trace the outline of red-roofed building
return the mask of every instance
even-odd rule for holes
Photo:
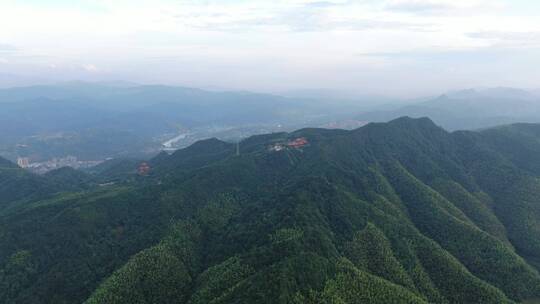
[[[308,140],[304,137],[299,137],[301,138],[297,138],[288,142],[287,145],[288,146],[292,148],[300,148],[305,146],[305,145],[309,144]]]
[[[142,176],[146,175],[150,172],[151,168],[147,162],[142,162],[139,166],[137,172],[138,170],[138,174]]]

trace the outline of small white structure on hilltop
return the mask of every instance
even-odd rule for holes
[[[280,151],[286,148],[285,147],[283,144],[278,144],[280,143],[276,144],[275,144],[271,146],[269,146],[268,150],[271,151]]]
[[[29,159],[26,157],[19,157],[17,160],[17,165],[22,168],[28,168],[29,166]]]

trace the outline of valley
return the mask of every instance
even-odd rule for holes
[[[229,141],[237,141],[252,135],[288,131],[309,126],[319,126],[342,117],[347,110],[317,101],[287,98],[268,94],[237,92],[214,92],[182,87],[138,85],[129,87],[90,83],[70,83],[66,84],[0,89],[0,155],[15,162],[19,158],[27,158],[30,163],[41,164],[36,172],[44,172],[55,167],[50,165],[56,159],[75,157],[82,162],[97,162],[112,158],[149,158],[164,150],[169,152],[186,147],[200,140],[214,137]]]

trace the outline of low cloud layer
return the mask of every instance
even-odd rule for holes
[[[13,52],[17,50],[18,49],[14,46],[8,44],[4,44],[0,43],[0,52]]]
[[[515,47],[540,47],[540,31],[528,32],[516,32],[494,31],[484,31],[480,32],[468,33],[468,36],[475,39],[480,39],[490,41],[495,44],[499,44],[500,46]]]
[[[503,9],[505,6],[504,2],[497,0],[391,0],[386,2],[385,8],[391,10],[426,14],[459,13],[469,13],[473,14],[480,10],[490,10]]]
[[[72,1],[68,2],[52,0],[26,2],[7,0],[0,2],[0,70],[10,74],[58,80],[80,79],[95,80],[121,79],[141,82],[179,84],[203,87],[208,86],[265,91],[318,88],[353,90],[367,93],[406,96],[474,86],[508,86],[533,87],[540,74],[535,67],[540,60],[540,2],[524,0],[360,0],[312,1],[306,0],[246,1],[236,0],[180,1],[164,0]]]

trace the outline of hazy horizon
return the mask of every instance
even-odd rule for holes
[[[276,93],[300,90],[328,90],[405,98],[432,95],[454,90],[479,87],[511,87],[538,89],[540,54],[540,2],[524,0],[512,1],[458,0],[312,1],[304,0],[282,1],[98,1],[20,1],[2,0],[0,4],[0,86],[52,83],[75,80],[92,81],[107,81],[120,80],[145,84],[154,83],[194,87]]]
[[[324,101],[347,101],[352,102],[356,101],[360,104],[367,102],[366,105],[375,106],[381,101],[383,106],[387,102],[399,104],[416,103],[423,100],[430,100],[441,96],[465,93],[473,91],[480,94],[491,91],[519,91],[528,93],[532,96],[540,97],[540,89],[518,87],[502,86],[466,87],[451,89],[444,91],[414,95],[401,96],[387,95],[383,93],[377,93],[367,94],[359,90],[347,89],[317,88],[301,88],[279,91],[252,90],[239,88],[232,88],[215,86],[211,85],[199,87],[172,83],[148,82],[137,82],[118,79],[108,80],[86,80],[76,79],[56,81],[52,80],[31,80],[18,83],[3,84],[0,76],[0,90],[22,89],[36,87],[58,87],[76,85],[90,86],[95,85],[106,87],[132,87],[159,86],[192,89],[213,92],[244,92],[252,94],[257,94],[272,95],[290,98],[295,98],[318,99]]]

